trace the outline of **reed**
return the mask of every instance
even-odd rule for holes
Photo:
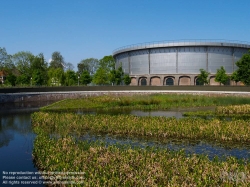
[[[198,111],[186,112],[182,115],[186,116],[190,116],[205,117],[209,116],[220,117],[224,117],[241,118],[250,118],[250,106],[249,104],[245,104],[243,105],[237,105],[221,106],[217,106],[215,109],[215,111],[207,110],[209,111]]]
[[[110,146],[106,147],[100,142],[94,142],[76,141],[71,137],[67,136],[59,139],[52,139],[41,130],[36,139],[34,144],[33,157],[36,165],[40,171],[49,172],[47,171],[68,172],[81,172],[85,174],[81,175],[73,175],[75,182],[81,180],[85,186],[248,186],[250,182],[250,163],[243,160],[238,160],[231,157],[224,161],[215,159],[211,161],[205,156],[192,155],[186,156],[183,151],[174,152],[172,151],[153,148],[148,148],[144,149],[136,148],[131,149],[129,146]],[[58,176],[53,177],[58,178]]]
[[[35,112],[32,116],[32,122],[33,126],[43,128],[48,133],[57,133],[62,135],[73,134],[76,136],[80,136],[86,132],[100,133],[134,137],[134,136],[151,138],[165,139],[172,138],[196,140],[209,140],[223,142],[227,141],[240,142],[250,142],[250,131],[249,120],[241,120],[223,121],[216,119],[207,120],[199,118],[185,118],[177,120],[176,118],[156,117],[149,116],[145,117],[141,117],[130,115],[114,115],[116,116],[102,114],[98,115],[82,115],[70,113]]]
[[[236,105],[224,106],[220,106],[216,107],[216,109],[215,113],[222,114],[229,114],[227,115],[234,114],[250,114],[250,106],[249,104],[246,104],[242,105]]]

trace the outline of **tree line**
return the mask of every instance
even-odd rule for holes
[[[250,51],[247,52],[249,53],[244,54],[239,61],[236,62],[238,69],[231,74],[232,75],[227,75],[225,68],[222,65],[220,69],[217,69],[217,71],[215,75],[215,81],[219,83],[224,85],[227,84],[228,81],[232,80],[236,82],[236,85],[238,82],[242,82],[245,85],[250,85]],[[208,77],[210,73],[204,70],[205,69],[200,69],[200,73],[197,78],[198,79],[198,83],[201,85],[209,84],[209,82]]]
[[[5,48],[0,48],[0,71],[7,75],[4,81],[0,81],[0,84],[7,86],[65,86],[82,85],[86,85],[91,83],[97,85],[119,85],[123,83],[129,86],[131,80],[128,74],[124,74],[121,64],[118,68],[112,55],[106,56],[99,60],[94,58],[90,58],[81,60],[77,65],[78,71],[74,71],[74,67],[72,63],[66,62],[60,52],[56,51],[52,53],[50,62],[46,61],[43,54],[34,55],[30,52],[21,51],[12,55],[8,54]]]

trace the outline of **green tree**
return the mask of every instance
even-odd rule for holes
[[[117,70],[115,69],[111,70],[109,74],[109,80],[112,84],[113,86],[113,84],[120,85],[123,79],[124,72],[123,71],[121,65]]]
[[[108,72],[114,69],[115,69],[115,60],[112,55],[108,56],[105,56],[101,59],[99,61],[99,67],[103,68],[104,69]]]
[[[204,69],[200,69],[200,73],[197,77],[197,80],[200,86],[201,85],[208,84],[208,78],[209,72],[205,71]]]
[[[68,86],[76,85],[77,81],[77,77],[76,73],[72,70],[67,70],[65,73],[65,85]]]
[[[30,52],[21,51],[21,52],[16,53],[12,56],[12,60],[16,67],[17,71],[17,81],[16,83],[20,85],[29,85],[32,75],[31,63],[35,56]]]
[[[91,83],[92,79],[92,77],[91,77],[89,72],[85,70],[86,71],[83,71],[80,77],[80,83],[84,85],[86,85],[90,83]]]
[[[131,82],[131,77],[127,74],[125,74],[124,77],[124,81],[125,85],[129,85]]]
[[[11,73],[7,75],[6,80],[6,84],[8,84],[12,86],[15,86],[16,84],[16,76],[13,74]]]
[[[235,75],[236,73],[237,80],[241,81],[242,82],[246,85],[250,85],[250,51],[249,49],[248,53],[244,54],[240,60],[236,62],[236,65],[238,66],[238,70],[237,68]]]
[[[16,83],[18,85],[30,85],[31,83],[31,77],[27,77],[25,74],[20,74],[22,75],[17,76]]]
[[[87,58],[89,59],[85,59],[81,61],[81,62],[77,64],[78,72],[80,74],[84,73],[83,72],[83,71],[87,71],[91,74],[89,75],[94,75],[98,67],[99,61],[98,59],[92,58]]]
[[[48,77],[49,81],[48,84],[52,86],[60,86],[64,84],[65,77],[64,72],[61,68],[55,68],[57,69],[51,68],[48,71]]]
[[[215,76],[215,81],[220,83],[220,85],[223,84],[225,85],[227,82],[229,78],[229,77],[226,73],[226,71],[222,65],[220,69],[217,69],[217,72]]]
[[[31,62],[32,80],[32,85],[36,85],[39,86],[43,85],[47,85],[48,80],[47,67],[48,69],[47,64],[42,53],[41,53],[38,55],[33,57]]]
[[[238,76],[237,71],[234,71],[230,78],[232,80],[236,82],[236,86],[237,84],[240,80]]]
[[[61,52],[56,51],[52,53],[52,58],[50,63],[49,68],[55,68],[53,69],[59,68],[64,69],[64,66],[65,64],[63,56],[59,53]]]
[[[94,75],[93,80],[94,83],[100,85],[106,84],[110,84],[113,80],[115,76],[114,77],[115,61],[112,55],[109,56],[105,56],[101,59],[99,61],[98,69]],[[110,74],[114,73],[113,74],[113,75]],[[111,72],[112,71],[114,72]]]
[[[109,83],[108,78],[107,71],[104,69],[100,67],[99,67],[94,75],[93,79],[93,83],[97,84],[98,85],[102,85],[107,84]]]

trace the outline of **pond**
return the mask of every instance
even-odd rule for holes
[[[162,142],[155,140],[150,139],[146,140],[145,139],[133,138],[117,137],[106,135],[95,135],[87,133],[79,138],[81,140],[90,141],[98,141],[105,142],[106,145],[112,145],[116,144],[121,145],[129,145],[132,147],[139,147],[143,148],[150,147],[154,147],[172,150],[176,151],[183,150],[188,154],[201,154],[206,155],[212,160],[216,156],[219,158],[224,159],[229,156],[232,156],[241,159],[250,159],[250,145],[246,144],[238,145],[223,145],[211,143],[203,141],[193,141],[175,140],[173,139]]]
[[[191,107],[189,108],[178,108],[166,110],[148,111],[147,110],[141,111],[143,110],[135,110],[131,109],[131,110],[126,109],[126,110],[119,109],[111,110],[113,111],[98,109],[100,110],[93,110],[89,109],[87,110],[79,109],[75,111],[77,114],[103,114],[116,115],[123,114],[139,116],[159,116],[170,117],[174,117],[178,119],[183,118],[185,117],[183,116],[184,112],[187,112],[201,110],[199,111],[208,110],[215,110],[215,107]]]
[[[0,152],[1,180],[3,175],[3,171],[11,172],[12,171],[28,171],[37,172],[37,168],[34,166],[32,156],[33,142],[36,136],[32,131],[31,122],[31,113],[38,110],[39,107],[51,104],[47,102],[45,103],[23,103],[8,105],[1,105],[0,110]],[[209,158],[213,158],[215,156],[222,157],[233,156],[239,158],[243,158],[247,159],[250,158],[250,146],[246,145],[234,146],[223,146],[201,141],[192,142],[175,140],[168,140],[167,142],[161,143],[156,140],[131,139],[106,135],[93,135],[86,133],[81,138],[82,140],[93,141],[100,140],[106,142],[107,145],[112,144],[128,144],[132,146],[146,147],[147,146],[154,146],[174,150],[178,150],[182,149],[187,153],[206,154]],[[140,116],[161,116],[182,118],[182,112],[198,109],[187,109],[189,110],[180,109],[165,111],[146,111],[132,110],[123,113]],[[94,111],[80,111],[79,109],[78,114],[91,113],[99,113]]]

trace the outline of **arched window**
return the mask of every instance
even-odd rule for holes
[[[227,79],[227,83],[226,81],[225,85],[230,85],[230,79]]]
[[[166,85],[174,85],[174,81],[173,78],[167,78],[166,81]]]
[[[200,79],[198,77],[196,80],[196,85],[204,85]]]
[[[141,84],[142,86],[146,86],[147,85],[147,81],[146,78],[142,78],[141,80]]]

